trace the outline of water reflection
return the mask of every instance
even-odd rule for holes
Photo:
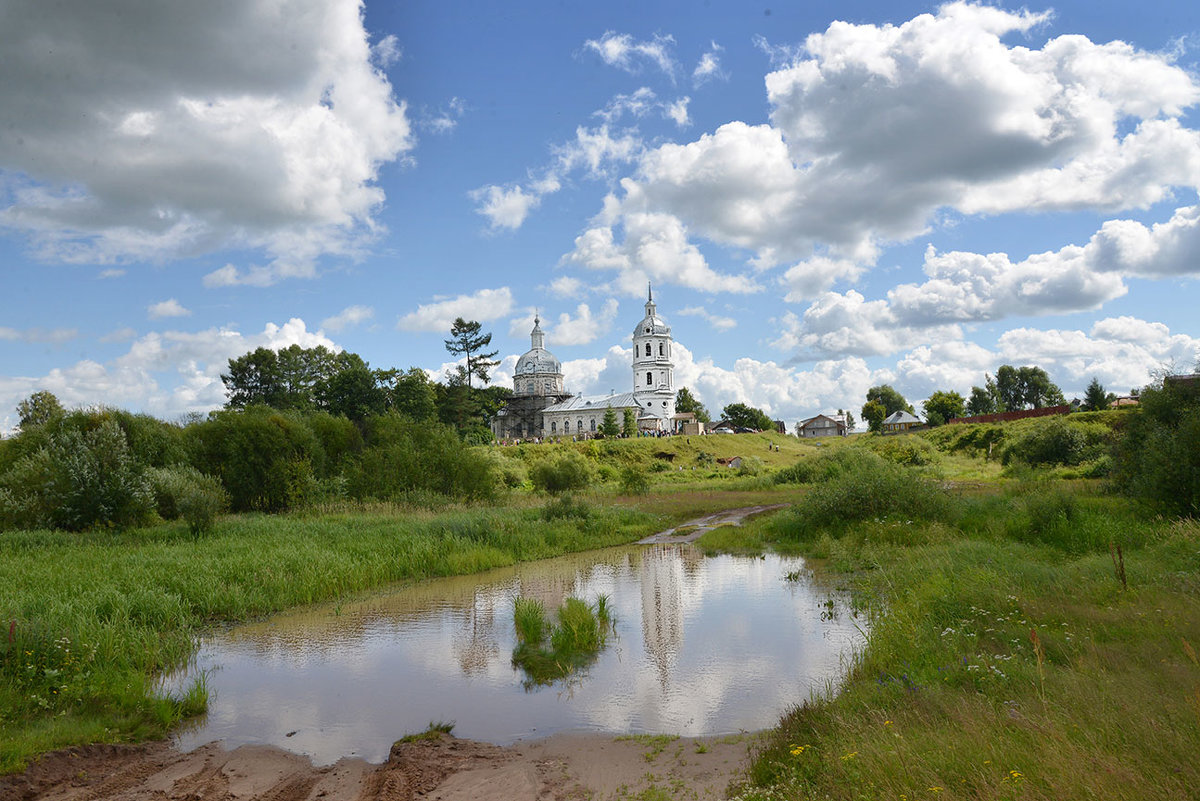
[[[224,631],[205,640],[190,671],[169,681],[178,688],[197,670],[208,671],[212,697],[208,717],[176,738],[184,749],[221,738],[231,746],[265,742],[310,755],[323,764],[351,754],[380,762],[395,739],[439,720],[454,721],[457,735],[503,744],[564,730],[702,735],[761,729],[774,724],[783,710],[832,677],[861,636],[844,597],[812,577],[788,583],[783,576],[802,567],[801,559],[720,556],[707,558],[691,546],[663,545],[576,555],[472,576],[424,582],[360,602],[317,607]],[[606,593],[617,617],[616,638],[585,673],[568,684],[526,692],[510,658],[514,644],[512,601],[519,595],[537,597],[551,610],[572,594],[590,601]]]

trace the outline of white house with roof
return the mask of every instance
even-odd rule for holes
[[[836,415],[832,416],[819,414],[801,422],[797,427],[797,435],[801,437],[846,436],[847,432],[847,424],[844,415]]]

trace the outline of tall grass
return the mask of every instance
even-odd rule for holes
[[[517,644],[513,653],[513,663],[526,674],[526,688],[550,684],[574,674],[594,660],[606,645],[616,621],[606,596],[600,595],[594,605],[575,597],[567,598],[557,611],[556,622],[549,622],[542,601],[523,597],[517,598],[514,604],[514,624],[517,634]]]
[[[1099,494],[1095,483],[1037,481],[966,495],[883,476],[848,472],[819,483],[788,512],[761,526],[761,535],[828,559],[824,567],[855,591],[856,606],[870,618],[867,645],[848,666],[839,693],[816,693],[785,715],[753,762],[749,781],[737,796],[749,799],[815,798],[1128,799],[1195,798],[1200,784],[1200,727],[1190,701],[1200,673],[1184,645],[1200,637],[1200,525],[1155,518],[1127,500]],[[1122,546],[1127,585],[1114,572],[1109,543]]]
[[[436,513],[389,514],[368,512],[277,516],[249,515],[223,519],[211,535],[196,541],[181,522],[127,533],[97,532],[84,536],[59,532],[8,532],[0,536],[0,745],[0,771],[12,771],[38,751],[82,742],[118,740],[163,734],[170,725],[202,707],[203,686],[177,698],[162,698],[155,692],[155,676],[183,663],[193,652],[195,635],[207,624],[250,619],[293,606],[321,601],[403,580],[467,573],[581,550],[630,542],[656,529],[657,521],[650,515],[625,507],[590,508],[586,517],[548,518],[535,508],[498,509],[468,508]]]

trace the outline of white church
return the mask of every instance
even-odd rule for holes
[[[603,396],[572,395],[565,391],[561,362],[545,348],[545,335],[536,316],[531,335],[531,349],[518,359],[513,379],[514,395],[492,420],[493,435],[499,440],[565,437],[587,438],[598,434],[608,409],[613,408],[618,424],[622,423],[626,409],[632,409],[640,432],[656,433],[670,431],[675,415],[675,394],[671,328],[657,313],[651,289],[645,307],[645,316],[633,330],[633,391]]]

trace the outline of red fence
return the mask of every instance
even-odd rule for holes
[[[1001,422],[1069,413],[1071,408],[1068,404],[1051,407],[989,414],[960,418],[952,418],[948,423],[986,423]]]

